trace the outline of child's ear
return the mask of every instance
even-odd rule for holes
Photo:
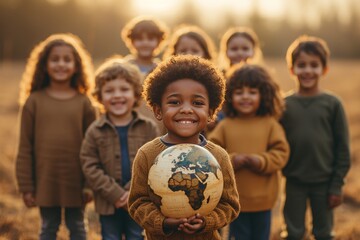
[[[208,119],[209,123],[212,119],[213,121],[214,115],[213,117],[214,113],[214,110],[213,109],[209,109],[209,114]]]
[[[292,67],[290,68],[289,69],[290,73],[293,75],[295,75],[294,70],[294,68]]]
[[[329,68],[328,67],[324,67],[323,70],[323,75],[326,75],[328,72]]]
[[[154,105],[153,107],[153,111],[155,118],[159,121],[163,120],[162,119],[161,107],[157,105]]]

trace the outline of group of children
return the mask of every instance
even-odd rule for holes
[[[16,174],[19,190],[27,207],[39,206],[42,221],[40,239],[55,239],[63,214],[71,239],[86,239],[86,227],[84,223],[85,204],[94,200],[100,223],[102,239],[144,239],[144,231],[148,239],[221,239],[221,229],[230,224],[229,239],[270,239],[271,211],[278,197],[281,171],[286,179],[286,198],[283,210],[288,239],[302,239],[305,232],[305,214],[308,200],[312,211],[313,236],[317,239],[333,239],[333,209],[341,204],[344,179],[350,167],[349,138],[345,113],[339,98],[321,88],[319,83],[328,70],[329,49],[324,41],[315,37],[301,36],[290,45],[286,58],[290,71],[297,83],[297,89],[283,99],[280,88],[263,65],[259,41],[253,30],[246,28],[230,28],[221,40],[220,53],[221,65],[217,63],[214,44],[203,30],[194,26],[181,26],[174,32],[161,60],[154,57],[161,51],[168,34],[166,26],[154,18],[135,18],[126,25],[121,34],[132,53],[127,57],[113,56],[99,66],[94,75],[90,56],[79,39],[71,34],[54,34],[36,46],[31,53],[23,77],[20,96],[21,110],[20,140],[16,164]],[[197,144],[209,150],[219,162],[224,176],[224,189],[217,207],[207,216],[197,214],[188,218],[166,218],[150,199],[147,184],[149,170],[158,154],[168,147],[180,143]]]

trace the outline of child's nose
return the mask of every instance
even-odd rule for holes
[[[183,105],[180,110],[181,113],[188,113],[186,114],[191,113],[193,112],[193,110],[190,104],[183,104]]]
[[[64,65],[66,64],[66,61],[64,60],[59,60],[59,64],[63,66]]]
[[[250,94],[245,92],[245,93],[242,94],[242,97],[246,99],[250,97]]]
[[[114,95],[115,97],[119,97],[122,96],[122,92],[118,90],[116,91],[114,91]]]
[[[310,66],[306,66],[305,68],[305,72],[311,72],[312,71],[312,67]]]

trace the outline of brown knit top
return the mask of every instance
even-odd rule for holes
[[[204,147],[212,153],[218,161],[222,170],[224,182],[224,189],[220,200],[216,208],[209,214],[205,216],[206,227],[201,231],[193,235],[189,235],[179,231],[173,233],[167,236],[163,231],[163,222],[166,217],[162,214],[157,206],[150,200],[148,192],[148,173],[157,155],[168,147],[158,137],[142,146],[139,150],[134,160],[132,176],[132,182],[130,190],[129,203],[129,212],[136,222],[140,224],[145,229],[148,240],[153,240],[170,239],[174,240],[179,239],[221,239],[217,230],[228,224],[237,217],[240,211],[240,206],[234,178],[234,172],[228,155],[224,149],[217,145],[208,141]]]
[[[64,100],[56,99],[48,95],[44,89],[31,94],[22,109],[21,114],[21,123],[19,149],[16,161],[16,174],[19,190],[22,193],[34,191],[37,205],[43,207],[61,206],[62,207],[78,207],[82,206],[82,192],[84,185],[84,178],[81,169],[79,155],[81,145],[86,129],[95,119],[95,112],[89,99],[84,95],[78,94],[71,98]]]

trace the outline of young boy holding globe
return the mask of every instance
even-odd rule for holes
[[[151,74],[145,79],[143,94],[148,104],[152,107],[155,117],[164,124],[167,130],[166,134],[147,143],[140,148],[134,160],[131,185],[128,204],[130,214],[136,222],[144,228],[148,239],[221,239],[217,230],[228,224],[239,215],[240,207],[234,177],[234,172],[228,155],[225,150],[211,142],[206,140],[204,136],[200,134],[219,109],[224,99],[225,89],[225,81],[219,71],[207,60],[192,56],[174,56],[159,64]],[[175,218],[165,216],[157,205],[152,201],[148,184],[149,171],[158,155],[169,147],[184,143],[197,144],[208,150],[217,160],[222,170],[223,180],[223,191],[219,201],[214,210],[204,216],[198,213],[191,216]]]

